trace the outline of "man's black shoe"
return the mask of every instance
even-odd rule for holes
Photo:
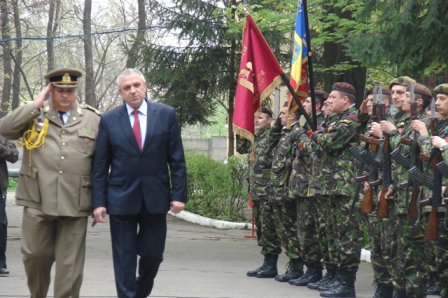
[[[8,276],[9,274],[9,270],[6,268],[0,268],[0,276]]]

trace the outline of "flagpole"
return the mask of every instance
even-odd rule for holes
[[[314,123],[310,118],[308,114],[305,110],[297,94],[294,90],[290,83],[290,81],[288,77],[287,77],[285,73],[280,74],[282,80],[286,85],[288,89],[297,105],[299,110],[304,117],[305,117],[306,121],[312,130],[314,131],[318,128],[314,124]]]
[[[304,15],[305,19],[306,35],[306,40],[308,48],[308,71],[310,87],[310,91],[312,103],[312,110],[313,124],[314,130],[317,129],[317,116],[315,95],[314,84],[313,68],[312,59],[311,45],[309,29],[308,18],[307,5],[307,1],[303,0]],[[322,105],[324,103],[321,103],[321,107]]]

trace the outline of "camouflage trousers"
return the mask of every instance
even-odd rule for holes
[[[361,225],[361,217],[358,209],[353,206],[353,198],[349,196],[339,196],[331,196],[330,201],[332,209],[330,213],[327,214],[330,235],[330,239],[332,239],[336,250],[335,254],[338,266],[337,269],[346,272],[356,272],[358,269],[360,261],[361,249],[363,245],[363,237]]]
[[[281,243],[284,248],[285,252],[289,259],[303,259],[298,233],[297,208],[297,204],[295,200],[287,200],[283,201],[278,201],[272,202],[274,213],[275,223],[277,230],[278,235]]]
[[[309,198],[299,197],[297,200],[298,220],[299,240],[302,245],[302,254],[307,267],[311,266],[320,267],[322,256],[320,245],[324,235],[323,231],[319,228],[319,224],[316,220],[317,208],[317,200],[314,198]]]
[[[387,254],[391,257],[390,268],[389,272],[391,272],[393,284],[395,289],[406,291],[406,297],[426,297],[427,265],[425,261],[424,252],[425,245],[424,236],[424,227],[422,222],[411,223],[407,217],[407,214],[400,214],[390,213],[391,221],[390,229],[386,232],[386,241],[390,244],[387,248]],[[388,204],[394,204],[393,201]]]
[[[441,213],[438,213],[437,218],[437,230],[438,236],[436,240],[432,241],[426,241],[425,254],[427,261],[427,267],[429,278],[433,279],[440,290],[445,289],[445,297],[448,297],[448,293],[446,292],[448,288],[448,226],[445,218],[445,214]],[[425,214],[424,218],[425,226],[427,223],[429,214]]]
[[[261,248],[261,254],[265,255],[268,254],[281,254],[281,244],[280,239],[277,233],[275,222],[274,213],[274,209],[271,203],[266,200],[258,200],[253,202],[254,214],[257,230],[257,236],[258,244]]]
[[[388,285],[392,285],[392,279],[390,271],[391,267],[387,265],[391,263],[391,256],[387,253],[391,251],[387,248],[389,244],[386,237],[387,233],[391,228],[392,221],[388,218],[378,218],[376,215],[377,211],[375,207],[371,214],[366,214],[365,219],[371,243],[371,263],[374,274],[374,282]]]
[[[331,220],[332,208],[331,202],[329,196],[316,196],[316,210],[314,221],[317,223],[319,232],[319,246],[322,256],[322,260],[323,266],[328,270],[336,270],[338,263],[337,250],[334,242],[332,238],[331,238],[334,233],[332,232],[333,228],[333,220]]]

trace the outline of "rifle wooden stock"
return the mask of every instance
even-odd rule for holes
[[[413,141],[411,138],[400,138],[400,141],[399,142],[404,145],[411,146]]]
[[[388,202],[386,196],[387,191],[388,193],[388,187],[384,186],[382,186],[380,194],[379,202],[377,208],[377,217],[380,218],[387,218],[389,217],[389,213]]]
[[[364,194],[363,200],[361,201],[360,212],[364,214],[367,214],[372,212],[373,208],[373,189],[371,188],[369,188]]]
[[[427,155],[421,153],[419,156],[419,158],[421,161],[428,162],[430,159],[431,158]]]
[[[425,232],[425,240],[430,240],[430,241],[438,239],[437,238],[437,208],[434,208],[434,206],[431,210],[427,226]]]
[[[418,218],[418,207],[417,202],[420,191],[420,188],[418,187],[414,187],[412,192],[410,204],[408,210],[408,219],[412,221],[416,221]]]
[[[381,140],[373,137],[369,137],[364,135],[360,135],[360,140],[366,143],[377,145],[379,145],[383,142]]]

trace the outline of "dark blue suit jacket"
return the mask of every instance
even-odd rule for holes
[[[170,207],[170,201],[177,201],[186,202],[187,196],[186,170],[180,130],[176,117],[175,110],[171,107],[161,104],[147,101],[148,106],[147,121],[147,129],[145,143],[141,153],[133,134],[128,113],[125,104],[104,114],[101,118],[93,163],[92,182],[92,208],[105,207],[110,215],[134,215],[140,213],[144,201],[149,214],[166,214]]]

